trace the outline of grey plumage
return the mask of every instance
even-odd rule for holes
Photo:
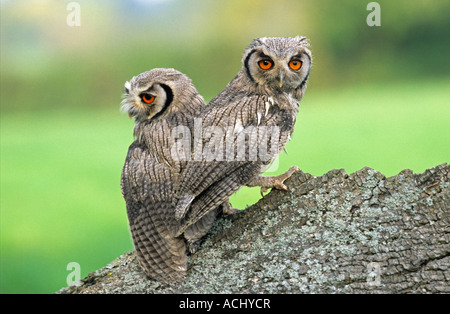
[[[133,241],[138,259],[147,275],[160,281],[169,282],[176,281],[182,278],[187,268],[186,245],[184,237],[175,237],[175,232],[179,229],[174,214],[175,205],[174,203],[175,187],[186,164],[173,150],[175,140],[172,133],[178,126],[191,127],[193,118],[204,105],[204,101],[193,85],[190,79],[183,74],[173,69],[153,69],[137,76],[125,84],[125,97],[122,103],[122,110],[128,112],[130,116],[135,118],[134,134],[136,139],[130,146],[122,172],[121,183],[122,194],[126,202],[127,212]]]
[[[135,118],[134,134],[137,138],[130,147],[122,173],[121,186],[123,195],[126,202],[130,228],[138,258],[146,274],[161,281],[172,282],[181,279],[187,270],[187,250],[195,253],[202,238],[210,229],[219,212],[233,212],[228,200],[231,195],[244,185],[271,188],[287,189],[283,183],[297,168],[292,166],[285,174],[274,177],[264,177],[258,176],[277,156],[290,138],[295,122],[299,103],[305,91],[311,65],[311,54],[305,37],[286,38],[256,38],[247,48],[242,59],[243,66],[235,78],[206,106],[189,78],[174,69],[155,69],[141,74],[125,84],[126,95],[122,108]],[[180,148],[172,133],[179,127],[187,128],[189,132],[182,137],[188,145]],[[195,124],[199,119],[201,136],[196,138]],[[196,147],[200,147],[200,154],[197,153]]]
[[[181,177],[177,191],[178,202],[176,210],[180,224],[176,234],[181,234],[215,212],[218,206],[227,204],[229,197],[242,186],[261,186],[266,189],[271,187],[286,189],[282,182],[298,168],[292,167],[284,174],[277,177],[260,177],[259,175],[270,162],[274,160],[287,143],[294,128],[299,103],[304,94],[312,62],[306,37],[284,38],[256,38],[245,50],[242,60],[243,66],[237,75],[220,94],[215,97],[201,113],[203,128],[213,127],[223,134],[232,133],[231,140],[226,140],[224,145],[230,147],[219,152],[219,158],[212,160],[189,161]],[[267,151],[274,152],[267,158],[261,158],[262,139],[266,139]],[[191,234],[192,239],[203,237],[203,233]],[[258,153],[257,159],[252,153],[255,146]],[[207,145],[209,139],[203,138],[203,146]],[[244,136],[238,136],[244,132]]]

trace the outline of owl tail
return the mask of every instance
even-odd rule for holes
[[[180,281],[184,276],[187,269],[187,264],[186,245],[184,239],[174,237],[168,229],[164,222],[159,215],[149,215],[147,210],[138,215],[130,224],[130,227],[137,257],[146,274],[150,277],[166,283]]]
[[[195,197],[194,195],[186,194],[187,195],[183,195],[179,200],[175,209],[175,218],[178,220],[182,220],[180,219],[184,218],[191,204]]]

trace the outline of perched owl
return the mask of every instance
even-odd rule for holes
[[[189,142],[193,118],[205,104],[203,99],[199,94],[188,77],[173,69],[153,69],[137,76],[125,84],[125,97],[122,103],[122,109],[135,119],[134,134],[136,139],[130,146],[122,172],[121,189],[125,200],[131,233],[137,256],[141,265],[148,276],[164,282],[172,282],[182,278],[187,268],[186,241],[182,236],[174,234],[179,231],[178,221],[174,217],[176,203],[174,199],[175,187],[178,183],[180,174],[185,166],[189,151],[180,151],[176,145],[177,133],[182,130]]]
[[[226,205],[230,196],[242,186],[260,186],[264,188],[274,188],[286,189],[283,183],[298,167],[293,166],[285,173],[276,177],[263,177],[259,175],[276,157],[287,143],[293,130],[300,101],[304,95],[312,63],[312,57],[306,37],[284,38],[256,38],[245,50],[242,60],[242,68],[234,79],[204,109],[200,115],[203,130],[208,133],[194,143],[194,147],[201,146],[201,151],[195,159],[187,164],[178,184],[177,193],[178,202],[175,211],[175,217],[180,223],[175,235],[180,235],[202,221],[213,214],[219,205]],[[190,240],[199,238],[204,230],[198,233],[194,231],[189,233]]]

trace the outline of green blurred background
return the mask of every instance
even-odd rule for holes
[[[234,0],[220,1],[149,0],[145,1],[77,1],[81,9],[81,26],[67,26],[67,1],[7,1],[1,0],[1,218],[0,293],[51,293],[66,285],[67,263],[80,263],[82,277],[103,266],[124,252],[132,249],[125,209],[119,186],[121,168],[132,137],[133,122],[119,111],[124,82],[139,73],[155,67],[173,67],[187,74],[207,101],[221,91],[240,69],[240,59],[245,48],[255,37],[304,35],[310,38],[314,62],[306,94],[301,104],[295,132],[286,152],[281,154],[276,175],[295,163],[305,172],[320,175],[334,168],[344,168],[350,173],[368,165],[390,177],[407,167],[417,172],[450,160],[450,125],[449,1],[427,1],[423,0],[379,1],[381,9],[381,27],[369,27],[366,22],[368,1],[291,1],[287,0],[267,1]],[[233,205],[242,209],[258,200],[260,190],[245,188],[232,197]]]

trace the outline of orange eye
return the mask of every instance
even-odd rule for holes
[[[291,60],[289,63],[289,67],[293,70],[297,70],[301,68],[302,62],[298,60]]]
[[[270,69],[273,65],[273,62],[271,60],[265,59],[266,60],[262,60],[258,62],[259,65],[261,69],[266,70]]]
[[[147,104],[151,104],[155,100],[155,96],[148,94],[142,94],[141,97],[143,102]]]

